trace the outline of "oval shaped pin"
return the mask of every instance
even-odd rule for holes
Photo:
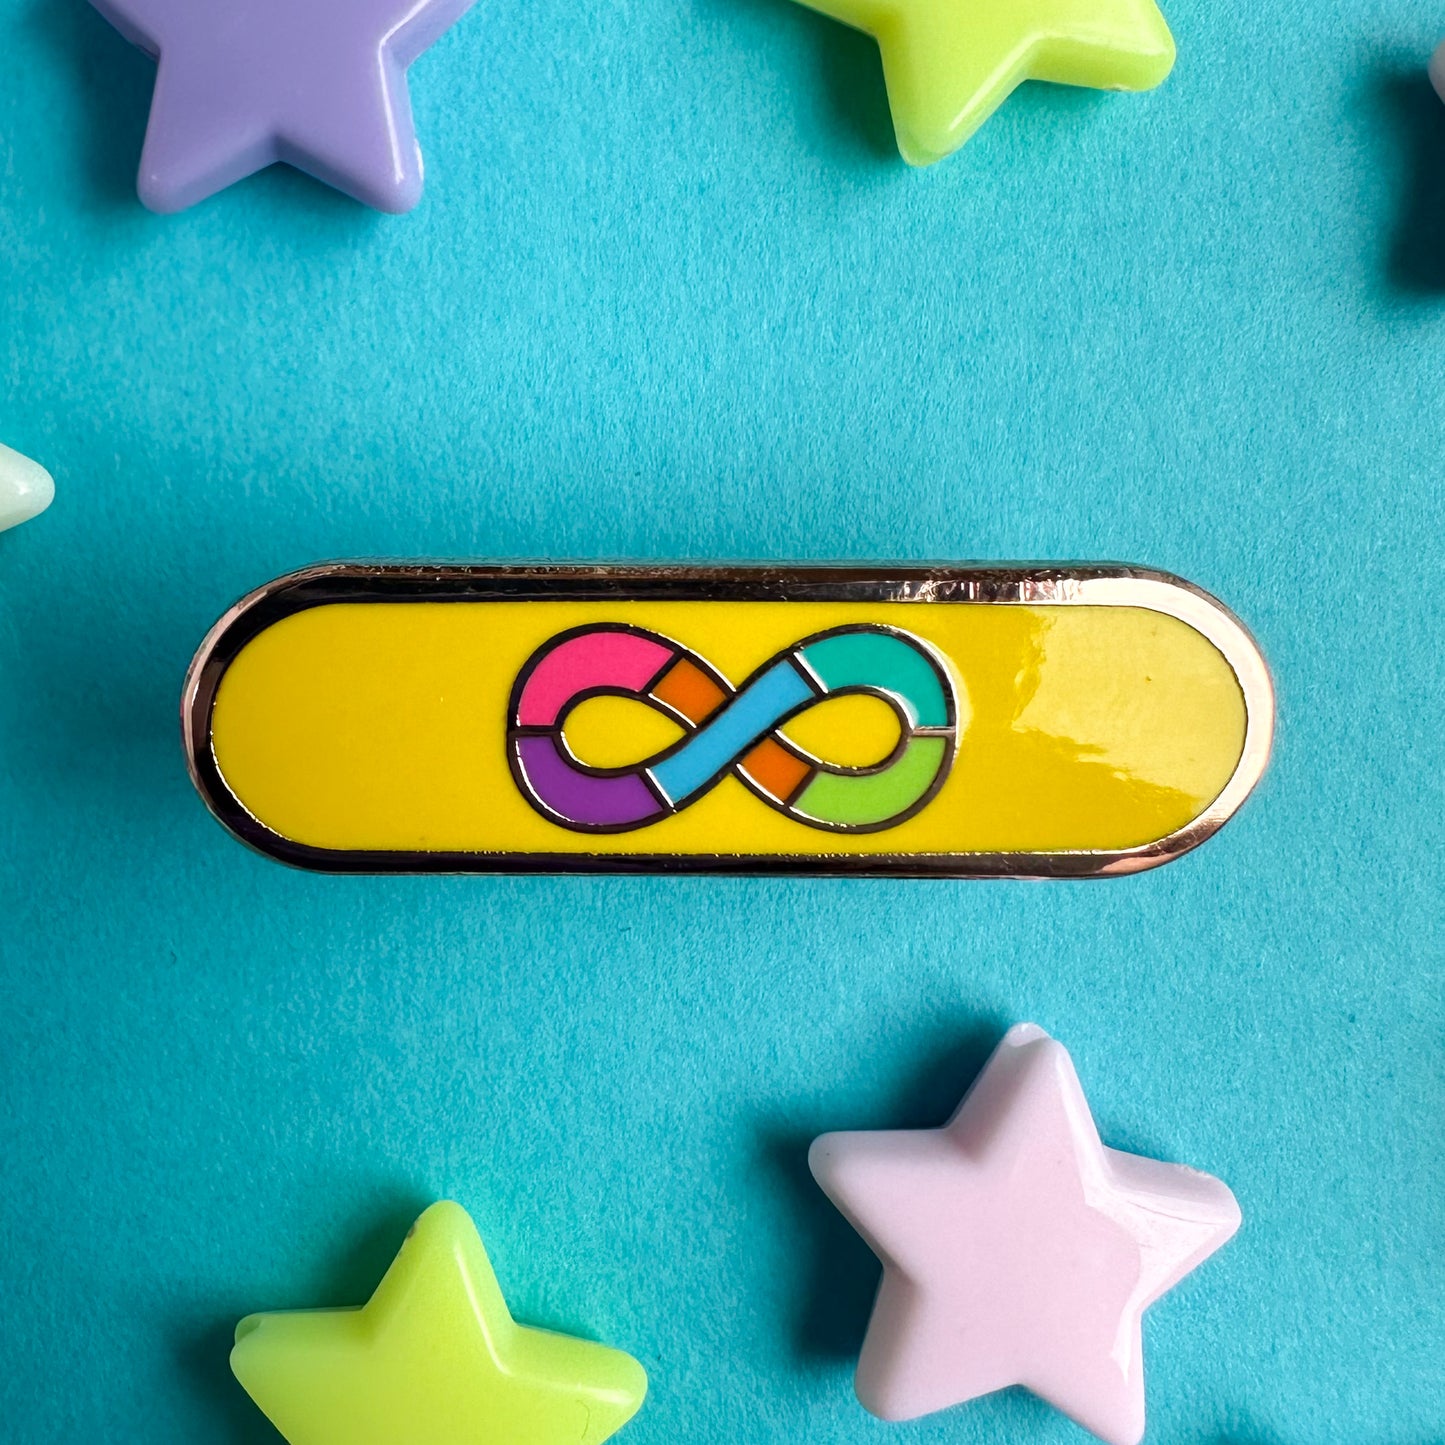
[[[240,601],[212,630],[192,663],[183,698],[183,730],[193,780],[214,814],[242,840],[287,863],[330,871],[695,872],[914,875],[1085,876],[1131,872],[1172,859],[1207,838],[1233,814],[1260,776],[1270,749],[1274,704],[1267,668],[1246,629],[1219,603],[1176,577],[1125,567],[745,567],[328,564],[281,578]]]

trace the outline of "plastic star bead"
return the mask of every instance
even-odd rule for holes
[[[291,1445],[567,1445],[598,1445],[620,1429],[639,1408],[647,1388],[643,1368],[627,1354],[601,1345],[519,1325],[512,1320],[476,1229],[461,1206],[443,1201],[420,1217],[370,1300],[360,1308],[252,1315],[239,1323],[231,1363],[236,1377]]]
[[[53,480],[45,469],[29,458],[0,444],[0,532],[37,516],[50,505],[54,495]]]
[[[1031,79],[1109,90],[1140,91],[1159,85],[1173,66],[1175,49],[1171,34],[1154,0],[801,0],[810,7],[874,36],[879,42],[899,150],[909,164],[927,166],[958,149],[1021,82]]]
[[[275,162],[286,162],[380,210],[403,213],[418,203],[422,186],[422,160],[415,136],[405,73],[412,62],[466,12],[473,0],[248,0],[241,6],[221,0],[92,0],[96,6],[129,40],[160,60],[138,181],[140,199],[156,212],[178,211]]]
[[[884,1274],[858,1365],[855,1384],[860,1403],[885,1420],[913,1419],[1012,1385],[1023,1385],[1111,1445],[1136,1445],[1145,1429],[1140,1317],[1148,1306],[1233,1236],[1241,1219],[1230,1189],[1207,1174],[1107,1148],[1101,1143],[1068,1054],[1035,1025],[1018,1025],[1005,1036],[950,1122],[940,1129],[822,1135],[812,1146],[809,1163],[819,1184],[884,1262]]]

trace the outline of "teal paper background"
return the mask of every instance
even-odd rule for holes
[[[271,172],[174,219],[145,214],[132,189],[154,67],[77,0],[6,0],[0,113],[0,436],[54,470],[54,509],[0,541],[0,1434],[17,1441],[274,1442],[225,1364],[232,1323],[251,1309],[361,1302],[424,1203],[451,1195],[474,1213],[517,1317],[627,1347],[653,1380],[626,1442],[1081,1442],[1077,1429],[1017,1390],[907,1427],[872,1422],[849,1388],[877,1267],[808,1180],[805,1145],[823,1129],[940,1123],[1008,1022],[1035,1019],[1071,1047],[1106,1141],[1212,1170],[1237,1191],[1244,1231],[1147,1318],[1149,1439],[1162,1445],[1427,1445],[1445,1433],[1445,992],[1442,988],[1441,478],[1445,412],[1445,114],[1423,77],[1445,10],[1392,0],[1173,1],[1180,64],[1160,91],[1135,98],[1026,86],[957,158],[918,174],[897,160],[872,43],[782,0],[493,1],[479,6],[412,71],[428,194],[409,219],[379,217],[293,173]],[[177,695],[188,658],[217,614],[253,584],[322,558],[380,555],[681,558],[1117,558],[1175,570],[1219,594],[1257,632],[1282,704],[1274,764],[1244,813],[1202,851],[1149,876],[1099,884],[333,878],[292,873],[233,844],[193,797],[177,743]]]

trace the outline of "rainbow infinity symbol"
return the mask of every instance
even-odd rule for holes
[[[763,800],[799,823],[840,832],[878,831],[896,826],[921,810],[941,787],[955,753],[958,711],[952,682],[935,654],[917,638],[885,626],[841,626],[804,639],[770,658],[736,689],[702,657],[659,634],[628,625],[601,623],[575,628],[550,639],[524,664],[511,693],[508,739],[513,776],[524,795],[548,818],[578,832],[620,832],[645,827],[689,806],[731,772]],[[840,766],[810,755],[778,731],[786,722],[827,699],[859,694],[875,696],[893,707],[899,723],[899,741],[883,762],[864,768]],[[581,763],[568,746],[563,731],[574,707],[596,696],[618,696],[647,704],[682,725],[684,737],[656,755],[624,767],[598,768]]]

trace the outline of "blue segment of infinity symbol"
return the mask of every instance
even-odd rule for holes
[[[789,659],[778,662],[741,691],[676,753],[649,769],[650,777],[675,807],[704,786],[753,743],[771,731],[776,724],[795,708],[817,696],[817,692]]]

